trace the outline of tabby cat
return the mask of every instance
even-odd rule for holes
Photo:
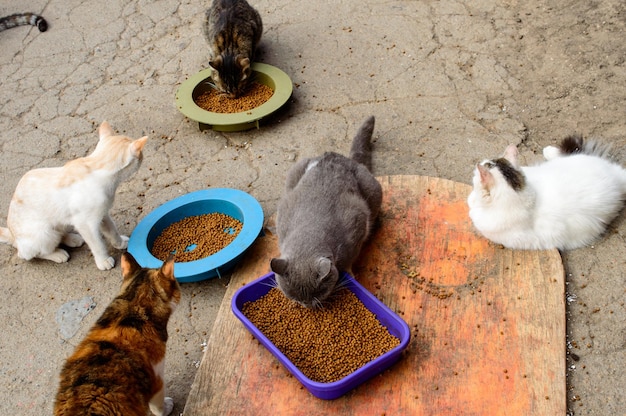
[[[216,88],[234,98],[243,94],[247,88],[251,80],[252,71],[251,67],[263,30],[262,20],[259,13],[245,0],[213,0],[212,5],[206,12],[203,28],[205,37],[209,45],[210,65],[213,70],[212,78]]]
[[[15,27],[23,25],[32,25],[37,27],[40,32],[45,32],[48,28],[48,24],[46,20],[41,16],[33,13],[18,13],[4,17],[0,17],[0,31],[2,31]]]
[[[155,416],[167,416],[173,410],[173,400],[165,396],[164,373],[164,362],[168,337],[167,324],[181,297],[180,287],[173,273],[174,261],[172,256],[158,269],[141,268],[130,253],[123,253],[121,260],[123,281],[119,295],[110,303],[101,316],[62,367],[59,387],[54,406],[54,416],[146,416],[149,409]]]
[[[7,221],[8,228],[0,227],[0,242],[11,244],[17,249],[19,257],[25,260],[36,258],[45,259],[60,263],[68,261],[69,255],[66,250],[59,247],[61,243],[69,247],[79,247],[86,241],[93,254],[97,266],[101,271],[114,268],[115,261],[108,253],[101,233],[108,238],[114,248],[123,249],[127,247],[128,237],[120,235],[109,213],[114,201],[115,192],[119,184],[137,171],[142,161],[142,151],[148,137],[133,140],[125,136],[116,135],[106,120],[100,127],[98,144],[91,155],[73,160],[60,167],[34,169],[26,173],[19,182],[9,206]]]
[[[382,188],[370,171],[371,161],[371,141],[375,120],[372,115],[362,125],[353,140],[349,158],[333,152],[327,152],[319,157],[301,160],[288,171],[285,192],[278,205],[277,218],[277,231],[281,256],[271,260],[270,266],[275,275],[278,288],[289,298],[307,307],[319,307],[337,288],[341,271],[349,271],[374,226],[382,201]]]

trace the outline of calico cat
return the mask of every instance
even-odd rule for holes
[[[281,256],[270,260],[270,266],[275,275],[278,288],[289,298],[309,308],[319,307],[336,289],[341,271],[349,271],[374,225],[382,203],[382,188],[371,172],[371,141],[375,120],[372,115],[363,123],[353,140],[349,158],[333,152],[327,152],[318,157],[301,160],[288,171],[285,192],[278,205],[277,220],[277,231]]]
[[[48,28],[48,23],[43,17],[33,13],[18,13],[4,17],[0,17],[0,31],[2,31],[15,27],[23,25],[32,25],[37,27],[40,32],[45,32]]]
[[[213,70],[212,78],[216,88],[234,98],[243,94],[247,88],[251,79],[252,71],[251,66],[263,29],[262,21],[258,11],[251,7],[246,0],[213,0],[212,5],[206,12],[203,28],[205,37],[209,45],[210,65]]]
[[[181,297],[180,287],[173,273],[174,261],[172,256],[158,269],[141,268],[130,253],[123,253],[121,260],[123,281],[119,295],[113,300],[62,367],[59,387],[54,406],[54,416],[146,416],[149,409],[155,416],[167,416],[173,410],[173,400],[165,396],[164,373],[164,362],[168,337],[167,324]]]
[[[477,165],[473,178],[473,189],[468,198],[469,214],[475,228],[487,238],[506,247],[516,249],[574,249],[590,244],[604,233],[608,224],[621,212],[626,196],[626,172],[622,167],[608,159],[608,146],[592,141],[585,141],[579,136],[570,136],[563,140],[559,147],[549,146],[542,151],[547,161],[536,166],[520,167],[517,161],[517,148],[512,145],[507,148],[502,158],[486,160]]]
[[[137,171],[142,161],[142,151],[148,136],[135,140],[116,134],[105,120],[99,127],[99,142],[91,155],[73,160],[60,167],[34,169],[26,173],[19,182],[9,206],[7,221],[8,228],[0,227],[0,242],[11,244],[17,249],[19,257],[25,260],[36,258],[45,259],[60,263],[68,261],[69,255],[66,250],[58,247],[61,243],[69,247],[77,247],[86,242],[91,250],[100,271],[114,268],[115,261],[108,253],[101,234],[107,237],[114,248],[123,249],[127,247],[128,237],[119,234],[109,212],[113,204],[116,190],[120,182],[127,179]]]

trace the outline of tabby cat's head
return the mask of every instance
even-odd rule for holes
[[[217,89],[222,92],[227,93],[231,98],[235,98],[245,94],[251,78],[252,72],[250,59],[241,55],[235,56],[228,54],[218,56],[209,62],[210,65],[213,69],[213,73],[212,78]]]

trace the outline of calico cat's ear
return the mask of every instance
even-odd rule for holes
[[[223,65],[223,59],[221,55],[216,57],[213,60],[209,61],[209,65],[214,69],[218,71],[220,70]]]
[[[477,167],[478,173],[479,171],[480,179],[481,183],[485,189],[491,189],[494,184],[495,183],[494,178],[489,169],[482,164],[478,164]]]
[[[126,252],[122,254],[120,266],[122,271],[122,275],[125,281],[134,275],[137,270],[141,269],[141,267],[130,253]]]
[[[172,280],[174,279],[174,255],[170,255],[167,259],[162,265],[160,270],[163,275],[169,279]]]
[[[518,150],[516,146],[512,144],[505,149],[505,151],[503,157],[510,162],[513,167],[518,168],[519,168],[517,161],[518,154]]]
[[[149,136],[145,136],[143,137],[133,141],[131,145],[131,151],[134,156],[137,157],[141,154],[142,150],[146,143]]]
[[[332,262],[329,258],[323,257],[322,257],[318,259],[317,268],[318,278],[323,279],[327,277],[331,271],[332,266]]]
[[[251,68],[250,59],[246,57],[247,58],[240,59],[239,62],[242,72],[242,77],[241,79],[242,81],[246,79],[250,76],[252,72]]]
[[[109,136],[114,135],[114,131],[107,121],[103,121],[100,126],[98,131],[99,133],[99,138],[101,139]]]
[[[277,258],[273,258],[270,262],[270,267],[273,272],[280,275],[284,275],[287,269],[288,265],[288,261],[285,259]]]

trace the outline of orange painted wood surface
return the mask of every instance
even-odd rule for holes
[[[184,415],[388,415],[562,415],[566,414],[564,272],[558,251],[513,251],[489,242],[475,233],[469,220],[466,199],[471,189],[468,185],[435,178],[415,176],[389,176],[378,178],[383,186],[384,197],[379,226],[353,270],[357,279],[408,323],[412,330],[412,338],[407,350],[399,362],[383,373],[336,400],[326,401],[315,398],[261,345],[256,341],[231,312],[230,303],[236,289],[269,271],[269,260],[278,253],[277,238],[269,232],[257,240],[233,274],[185,408]]]

